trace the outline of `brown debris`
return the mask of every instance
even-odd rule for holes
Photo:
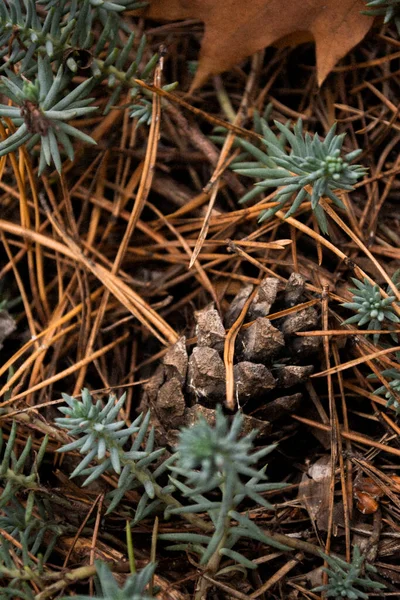
[[[317,312],[312,306],[301,311],[292,314],[285,318],[283,325],[282,330],[288,342],[292,354],[301,358],[305,357],[317,352],[322,340],[321,337],[314,336],[296,337],[296,332],[318,329],[319,317]]]
[[[291,314],[285,318],[283,325],[282,330],[285,336],[289,336],[299,331],[309,330],[316,329],[319,322],[318,312],[312,307],[310,307],[295,313]]]
[[[193,406],[186,409],[184,417],[186,427],[191,427],[196,424],[200,416],[203,416],[208,423],[213,426],[215,423],[215,410],[211,409],[199,404]]]
[[[180,424],[186,407],[185,400],[182,390],[181,384],[178,378],[171,378],[162,385],[157,394],[156,409],[157,415],[165,427],[167,423],[176,427]]]
[[[318,336],[305,336],[303,337],[297,337],[290,341],[289,347],[293,356],[297,356],[300,358],[304,358],[316,353],[318,350],[322,342],[322,337]]]
[[[145,411],[152,405],[156,402],[158,391],[163,384],[165,380],[165,369],[163,365],[158,365],[158,366],[151,378],[144,384],[143,389],[143,393],[141,402],[140,407],[140,411]]]
[[[307,473],[304,473],[299,487],[299,498],[310,515],[312,522],[316,523],[318,529],[327,531],[329,519],[331,469],[331,457],[328,455],[324,455],[311,465]]]
[[[261,438],[267,436],[271,431],[271,424],[267,421],[263,420],[247,415],[243,415],[243,434],[246,435],[252,432],[253,430],[257,430],[257,434],[256,438]]]

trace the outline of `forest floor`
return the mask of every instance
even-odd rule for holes
[[[105,475],[84,489],[68,477],[76,459],[55,452],[64,439],[54,423],[63,392],[77,397],[85,386],[98,398],[128,393],[123,415],[129,423],[141,409],[151,408],[157,444],[174,447],[179,427],[193,423],[199,412],[212,422],[216,404],[222,404],[227,415],[241,409],[247,429],[259,428],[256,445],[279,443],[268,462],[268,479],[289,483],[285,489],[267,494],[275,510],[248,505],[249,515],[259,526],[292,538],[294,555],[253,542],[243,543],[240,551],[260,566],[255,572],[227,571],[210,583],[209,598],[319,598],[312,590],[323,581],[317,548],[349,558],[357,544],[378,571],[377,580],[386,585],[385,593],[372,591],[370,597],[400,596],[400,486],[400,428],[395,408],[374,391],[383,383],[367,376],[398,367],[399,342],[393,341],[385,327],[378,340],[361,327],[342,323],[354,314],[340,305],[351,300],[352,278],[372,280],[385,292],[400,264],[399,43],[390,28],[373,28],[361,44],[336,67],[320,89],[316,83],[314,45],[280,50],[266,49],[187,96],[192,76],[189,66],[197,57],[203,26],[192,21],[175,24],[145,24],[150,48],[156,50],[162,42],[167,48],[161,75],[163,83],[180,82],[173,95],[152,106],[157,127],[137,126],[122,109],[88,120],[98,146],[79,149],[60,177],[47,171],[36,191],[31,187],[28,168],[14,159],[2,165],[0,187],[0,278],[4,312],[0,312],[2,430],[7,440],[13,418],[18,424],[18,443],[23,448],[30,434],[37,449],[45,432],[49,435],[46,463],[41,472],[41,486],[49,491],[57,523],[67,521],[74,532],[60,537],[50,561],[54,569],[91,564],[97,556],[113,562],[122,573],[127,553],[124,529],[128,512],[134,510],[140,496],[134,490],[110,516],[104,516],[103,495],[117,485],[115,477]],[[237,127],[255,131],[259,114],[270,123],[302,120],[306,129],[324,136],[336,120],[338,133],[346,133],[345,150],[363,149],[356,161],[369,169],[352,192],[340,194],[345,210],[325,203],[330,236],[320,234],[308,202],[286,221],[282,211],[259,225],[259,211],[274,202],[274,191],[241,205],[237,202],[254,184],[229,168],[238,154]],[[139,567],[156,551],[159,598],[190,599],[201,571],[191,553],[172,554],[150,541],[155,517],[150,515],[132,530]],[[168,533],[183,527],[180,519],[160,519],[157,530]],[[56,497],[70,502],[70,513]],[[229,133],[220,132],[224,122]]]

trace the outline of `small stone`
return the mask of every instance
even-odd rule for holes
[[[317,311],[312,307],[310,307],[295,313],[291,314],[285,318],[283,325],[282,330],[285,336],[289,336],[299,331],[310,330],[315,329],[319,323],[319,317]]]
[[[271,359],[282,350],[285,344],[282,332],[272,325],[268,318],[258,317],[254,323],[244,330],[241,336],[243,358],[249,361],[259,363]]]
[[[198,346],[214,348],[220,352],[223,352],[225,337],[225,329],[223,325],[222,320],[218,312],[212,304],[210,304],[202,310],[195,312],[196,326],[197,344]]]
[[[186,338],[183,336],[174,344],[169,348],[163,359],[163,362],[165,366],[166,375],[167,379],[177,377],[182,385],[185,383],[188,366],[188,355],[186,347]]]
[[[292,307],[298,304],[304,292],[305,286],[305,278],[299,273],[292,273],[290,276],[285,288],[284,297],[285,305],[288,307]]]
[[[236,296],[233,299],[226,313],[224,318],[225,326],[229,329],[234,323],[237,319],[245,303],[249,297],[253,290],[253,285],[249,284],[243,286]]]
[[[172,378],[164,383],[158,391],[156,405],[156,411],[159,418],[164,427],[167,428],[171,427],[174,428],[178,427],[182,419],[186,406],[184,396],[182,392],[181,383],[178,378]]]
[[[268,315],[273,304],[275,302],[280,282],[277,278],[270,277],[266,277],[262,282],[250,306],[248,314],[249,318],[253,320],[259,317],[264,317]]]
[[[234,375],[236,390],[236,396],[240,404],[241,404],[251,398],[255,398],[272,389],[276,386],[276,382],[270,371],[262,364],[261,364],[244,361],[234,365]]]
[[[265,404],[262,409],[263,416],[267,418],[269,422],[273,422],[286,415],[295,412],[300,406],[302,398],[302,393],[299,393],[288,396],[281,397],[270,402]]]
[[[298,384],[305,381],[313,371],[314,367],[311,365],[307,366],[303,366],[289,365],[277,369],[277,376],[279,384],[279,387],[288,388]]]
[[[205,347],[195,347],[189,360],[188,377],[188,386],[195,394],[198,397],[206,398],[214,400],[220,400],[225,396],[226,390],[226,374],[224,364],[216,349]]]

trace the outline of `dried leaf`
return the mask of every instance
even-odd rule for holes
[[[15,320],[11,317],[7,311],[1,309],[0,314],[0,350],[3,346],[3,342],[7,337],[11,335],[16,328],[16,324]]]
[[[299,486],[299,499],[303,502],[313,521],[315,521],[320,530],[327,530],[329,515],[330,497],[331,459],[329,455],[324,455],[311,465],[307,474],[303,474],[301,482]]]
[[[143,13],[149,18],[170,20],[191,19],[198,19],[204,22],[205,30],[198,69],[192,87],[194,89],[201,86],[209,75],[216,74],[229,69],[234,65],[260,49],[272,45],[295,45],[314,39],[316,46],[317,78],[320,86],[338,61],[360,42],[371,27],[373,18],[360,13],[365,7],[364,0],[324,0],[305,0],[298,2],[291,0],[255,0],[244,4],[242,0],[152,0],[149,6]]]

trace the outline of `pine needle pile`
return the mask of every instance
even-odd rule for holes
[[[399,0],[360,1],[360,10],[376,20],[362,42],[334,68],[320,88],[313,46],[308,42],[293,48],[267,48],[196,89],[190,89],[197,72],[203,25],[190,17],[169,23],[144,18],[149,3],[136,0],[3,0],[0,11],[0,598],[45,599],[179,600],[392,597],[400,590],[398,535],[400,524],[399,428],[400,402],[400,224],[398,171]]]

